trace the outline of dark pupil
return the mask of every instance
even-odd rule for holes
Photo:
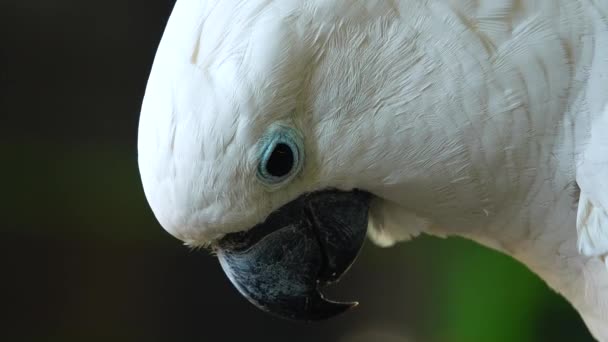
[[[293,168],[294,158],[291,148],[287,145],[282,143],[278,143],[275,147],[270,157],[267,162],[266,166],[267,172],[271,175],[275,177],[282,177],[288,174],[291,170]]]

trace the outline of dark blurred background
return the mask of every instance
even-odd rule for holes
[[[136,162],[136,137],[139,111],[150,67],[173,3],[168,0],[117,0],[95,1],[59,0],[0,0],[0,167],[2,223],[0,227],[0,341],[244,341],[411,341],[592,341],[576,311],[519,263],[460,238],[443,240],[426,237],[389,249],[380,249],[367,242],[359,260],[341,283],[329,291],[335,298],[362,302],[356,310],[327,322],[308,324],[283,321],[264,314],[246,302],[228,282],[215,259],[206,252],[189,250],[162,230],[154,218],[143,195]]]

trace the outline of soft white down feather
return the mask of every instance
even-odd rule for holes
[[[139,162],[145,192],[159,222],[171,233],[191,245],[205,245],[227,233],[246,229],[263,220],[269,213],[304,192],[331,187],[364,189],[376,195],[370,212],[370,238],[385,247],[422,233],[464,236],[513,256],[528,266],[576,307],[597,339],[608,342],[608,64],[608,0],[241,0],[179,0],[166,30],[151,75],[142,111],[139,135]],[[307,159],[300,175],[281,189],[267,189],[255,179],[256,142],[268,127],[277,123],[296,127],[303,135]]]

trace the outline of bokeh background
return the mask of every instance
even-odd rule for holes
[[[389,249],[381,249],[367,243],[357,263],[341,283],[329,291],[335,298],[362,302],[356,310],[326,322],[310,324],[283,321],[257,311],[232,288],[215,259],[206,252],[189,250],[162,230],[154,218],[143,195],[136,162],[136,138],[139,110],[153,56],[174,2],[167,0],[0,0],[0,213],[0,341],[389,341],[447,341],[592,341],[576,311],[527,269],[507,257],[460,239],[444,240],[426,237]]]

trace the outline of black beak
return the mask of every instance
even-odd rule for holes
[[[222,268],[240,293],[260,309],[284,318],[309,321],[326,319],[341,313],[358,304],[336,302],[324,299],[318,288],[336,281],[346,272],[355,259],[365,239],[368,221],[368,210],[371,197],[368,193],[360,191],[345,192],[333,190],[327,190],[303,195],[274,212],[262,223],[247,231],[227,235],[217,243],[216,249]]]

